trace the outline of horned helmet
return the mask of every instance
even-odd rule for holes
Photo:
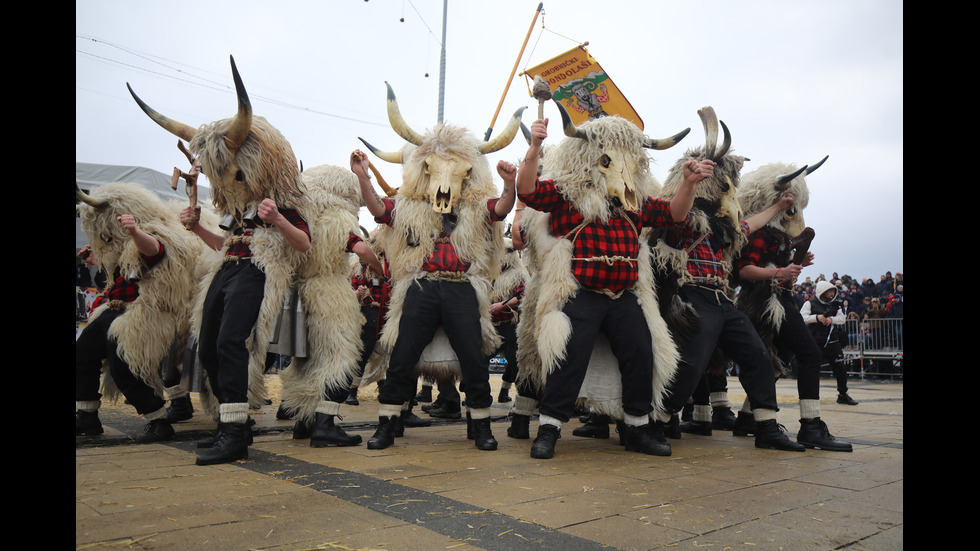
[[[556,146],[556,160],[549,164],[548,176],[567,188],[584,186],[602,189],[604,202],[627,211],[636,212],[643,201],[654,192],[658,185],[649,173],[649,160],[643,149],[663,150],[674,146],[690,132],[690,127],[666,139],[653,139],[648,137],[632,122],[616,115],[597,118],[576,126],[561,103],[555,100],[562,118],[563,132],[571,140],[565,140]],[[587,201],[584,197],[576,198],[572,189],[563,189],[581,211]]]
[[[169,118],[157,112],[139,98],[127,82],[127,87],[140,108],[161,127],[189,143],[189,150],[200,159],[201,169],[211,184],[213,202],[216,208],[223,213],[244,212],[265,198],[273,198],[280,207],[295,207],[295,199],[302,194],[301,176],[297,161],[289,143],[277,129],[260,116],[253,116],[251,104],[233,57],[231,57],[231,67],[238,100],[238,111],[234,117],[206,124],[197,129]]]
[[[803,211],[808,206],[809,192],[805,177],[813,172],[823,164],[830,156],[826,156],[814,165],[805,165],[799,169],[794,164],[774,163],[763,166],[743,176],[741,185],[738,192],[738,200],[748,217],[761,212],[778,201],[784,192],[789,191],[797,198],[794,204],[770,220],[767,225],[784,232],[794,238],[800,236],[806,228]]]
[[[410,127],[402,116],[392,87],[387,83],[387,112],[390,125],[408,144],[398,152],[380,151],[362,138],[359,138],[374,155],[388,162],[405,165],[406,169],[403,175],[403,184],[399,189],[399,195],[429,201],[436,213],[449,214],[457,206],[471,180],[479,175],[481,179],[492,184],[489,173],[489,165],[485,160],[479,165],[479,157],[502,149],[511,143],[517,133],[524,107],[517,110],[500,135],[489,141],[481,142],[461,128],[442,124],[425,134],[417,132]],[[408,169],[414,166],[419,163],[417,172]]]

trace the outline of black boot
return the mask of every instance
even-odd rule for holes
[[[300,419],[295,422],[291,438],[299,440],[311,438],[312,428],[312,423],[308,423]]]
[[[682,439],[682,432],[680,428],[679,417],[675,412],[667,423],[662,423],[664,435],[668,438],[675,439]]]
[[[452,403],[444,402],[441,408],[437,409],[432,409],[427,412],[432,417],[448,419],[458,419],[462,418],[461,405],[457,403]]]
[[[467,439],[471,440],[475,440],[475,435],[473,427],[473,421],[471,417],[471,413],[468,410],[466,413]]]
[[[391,446],[394,442],[395,432],[398,416],[392,416],[388,417],[382,416],[379,419],[378,428],[372,437],[368,440],[367,449],[385,449]]]
[[[790,440],[785,433],[785,429],[777,423],[775,419],[764,421],[756,421],[755,445],[757,448],[768,449],[775,449],[787,451],[797,451],[801,452],[806,450],[804,445]]]
[[[82,411],[80,410],[76,412],[76,436],[95,436],[105,433],[98,415],[98,411]]]
[[[393,423],[393,437],[404,437],[404,430],[403,415],[398,415],[400,416],[395,417]]]
[[[690,421],[692,422],[681,424],[678,429],[683,433],[695,434],[707,436],[712,436],[712,423],[705,421]]]
[[[290,411],[285,408],[284,402],[281,402],[276,414],[276,418],[279,420],[288,420],[292,419],[294,415]]]
[[[493,435],[491,428],[491,419],[487,417],[480,419],[474,419],[470,421],[475,442],[476,447],[481,450],[488,451],[497,450],[498,444]]]
[[[826,424],[818,417],[811,419],[800,419],[801,427],[797,437],[797,442],[808,448],[813,448],[831,451],[840,451],[849,452],[854,451],[850,443],[838,440],[830,433]]]
[[[438,410],[442,409],[445,403],[446,402],[439,397],[434,401],[429,404],[420,406],[420,408],[423,412],[430,413],[431,411]]]
[[[173,440],[175,437],[175,432],[170,422],[165,418],[151,420],[144,428],[144,434],[135,438],[135,443],[144,444]]]
[[[505,388],[501,388],[500,392],[497,399],[498,403],[507,403],[512,401],[509,395],[509,389]]]
[[[711,424],[713,429],[720,430],[731,431],[735,425],[736,421],[736,416],[729,406],[716,406],[712,408],[712,420]]]
[[[664,423],[651,421],[641,426],[634,426],[624,425],[626,430],[625,447],[625,451],[638,451],[649,455],[666,456],[670,456],[672,451],[670,444],[664,434]]]
[[[837,403],[841,404],[850,405],[858,405],[859,402],[855,401],[846,393],[839,394],[837,399]]]
[[[734,436],[754,436],[756,433],[756,424],[754,414],[741,411],[739,411],[734,425],[732,429]]]
[[[507,436],[517,439],[529,439],[529,429],[530,415],[512,414],[511,425],[507,430]]]
[[[204,449],[213,447],[225,423],[219,422],[216,433],[212,436],[202,438],[197,441],[197,448],[202,448]],[[249,429],[246,436],[247,440],[247,445],[252,445],[253,441],[253,437],[251,429],[256,423],[254,419],[249,416],[246,425]]]
[[[196,461],[196,465],[209,465],[227,463],[248,458],[248,442],[251,429],[246,423],[223,423],[219,428],[217,438],[212,447],[200,453]]]
[[[619,445],[625,446],[626,440],[626,426],[624,420],[617,420],[615,423],[616,427],[616,431],[619,436]]]
[[[330,415],[320,412],[316,413],[310,436],[310,446],[317,448],[323,447],[350,446],[359,445],[362,441],[361,435],[349,435],[340,427],[334,423],[334,415]]]
[[[545,459],[553,458],[556,442],[560,437],[560,429],[554,425],[544,424],[540,424],[537,435],[531,446],[530,454],[532,458]]]
[[[426,403],[432,402],[432,387],[423,385],[420,391],[416,394],[414,398],[417,402],[421,403],[425,402]]]
[[[354,387],[349,389],[349,394],[345,401],[345,404],[352,405],[356,406],[360,404],[357,396],[358,392],[358,387]]]
[[[166,408],[167,420],[173,423],[192,419],[194,411],[190,396],[186,396],[170,400],[170,406]]]
[[[610,438],[609,425],[612,419],[607,415],[591,413],[588,422],[584,425],[573,430],[572,434],[575,436],[593,438],[606,439]]]
[[[416,427],[428,427],[432,425],[431,419],[424,419],[418,416],[412,411],[412,407],[410,405],[409,409],[400,416],[402,426],[415,428]]]

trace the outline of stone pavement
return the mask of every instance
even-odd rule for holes
[[[624,451],[617,439],[599,440],[572,437],[577,418],[564,426],[553,460],[536,460],[529,457],[530,440],[515,440],[506,436],[508,404],[494,404],[494,433],[499,443],[498,451],[480,452],[465,435],[465,421],[436,420],[432,427],[410,429],[387,450],[368,450],[365,445],[378,420],[375,385],[361,391],[361,406],[342,406],[342,426],[366,440],[359,447],[310,448],[308,440],[292,440],[292,422],[276,420],[278,376],[270,376],[271,405],[252,412],[257,432],[247,460],[217,466],[196,467],[196,439],[209,433],[216,425],[199,411],[192,420],[178,424],[176,441],[140,446],[131,441],[144,424],[130,406],[104,404],[100,415],[107,432],[99,437],[76,437],[75,549],[234,550],[366,549],[393,550],[477,549],[498,550],[548,549],[575,550],[610,549],[894,550],[903,548],[903,384],[851,380],[851,395],[860,405],[838,405],[833,380],[821,380],[822,414],[834,436],[854,443],[853,453],[809,450],[803,453],[756,449],[752,439],[717,430],[712,436],[686,435],[672,442],[673,456],[657,457]],[[799,427],[795,380],[778,381],[779,419],[794,440]],[[729,378],[733,410],[745,399],[736,378]],[[495,399],[501,378],[492,374]]]

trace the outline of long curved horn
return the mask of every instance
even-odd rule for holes
[[[705,133],[705,150],[704,155],[706,159],[714,160],[718,134],[718,120],[713,108],[709,106],[705,106],[697,112],[702,121]]]
[[[716,152],[712,160],[717,162],[725,156],[730,148],[731,144],[731,136],[728,128],[723,121],[719,120],[719,122],[723,130],[723,136],[724,134],[723,142],[720,149]]]
[[[186,141],[191,141],[197,131],[192,127],[169,118],[159,113],[150,107],[137,96],[127,81],[126,85],[132,96],[142,110],[156,123],[169,132]]]
[[[381,159],[391,163],[399,164],[403,164],[403,152],[399,151],[393,152],[386,152],[379,150],[362,138],[357,138],[376,156]]]
[[[238,99],[238,111],[234,121],[230,129],[226,134],[224,138],[229,148],[233,150],[239,149],[247,137],[251,129],[252,115],[252,110],[248,96],[243,83],[236,66],[233,56],[230,56],[231,66]]]
[[[529,146],[532,144],[532,139],[530,131],[528,127],[521,121],[520,128],[521,132]]]
[[[387,111],[390,124],[397,134],[410,143],[417,146],[421,145],[423,136],[411,129],[401,115],[394,92],[390,85],[386,80],[387,94]]]
[[[672,147],[681,141],[691,130],[690,128],[686,128],[686,129],[668,138],[662,139],[647,138],[642,146],[649,149],[662,150]]]
[[[781,191],[785,191],[789,186],[790,182],[809,168],[805,165],[803,167],[791,173],[785,174],[778,177],[776,182],[774,185],[777,189]]]
[[[810,166],[806,172],[807,176],[808,175],[813,172],[821,166],[829,157],[829,155],[827,155],[820,161],[814,165]]]
[[[502,149],[511,143],[520,129],[522,114],[526,107],[525,105],[517,110],[508,124],[502,132],[495,138],[482,144],[479,150],[481,154],[487,154],[495,152]]]
[[[103,210],[109,206],[109,202],[105,200],[98,200],[86,194],[80,189],[76,182],[76,199],[98,210]]]
[[[582,130],[577,128],[571,120],[571,119],[564,107],[558,100],[554,99],[553,100],[558,107],[562,118],[563,130],[566,136],[588,140],[588,136]]]

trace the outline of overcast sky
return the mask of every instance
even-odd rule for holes
[[[547,2],[532,29],[537,0],[451,1],[447,13],[444,120],[482,136],[490,126],[515,63],[518,69],[494,124],[495,136],[518,107],[527,106],[523,119],[529,126],[538,111],[521,71],[583,43],[641,116],[648,136],[660,139],[690,126],[692,133],[674,149],[652,152],[654,174],[661,183],[678,156],[704,140],[697,109],[710,104],[733,133],[733,152],[749,157],[744,173],[770,162],[812,164],[828,154],[830,160],[808,178],[811,196],[804,218],[815,231],[815,265],[805,268],[801,277],[838,273],[877,280],[884,271],[903,272],[903,2],[892,0],[744,1],[573,0]],[[443,0],[375,0],[152,2],[76,1],[76,162],[145,166],[169,175],[175,166],[187,168],[176,139],[145,116],[127,92],[126,82],[153,108],[193,127],[233,115],[236,108],[229,58],[233,54],[255,111],[281,130],[306,168],[321,164],[348,166],[348,155],[365,139],[385,151],[399,149],[404,143],[389,127],[385,109],[385,80],[392,85],[407,123],[421,132],[437,123]],[[516,162],[528,148],[522,138],[487,158],[493,167],[501,158]],[[392,185],[400,183],[400,167],[380,161],[374,163]],[[553,142],[561,135],[557,108],[545,106]],[[362,226],[374,228],[373,220],[361,209]],[[522,59],[517,56],[530,28],[531,34]]]

